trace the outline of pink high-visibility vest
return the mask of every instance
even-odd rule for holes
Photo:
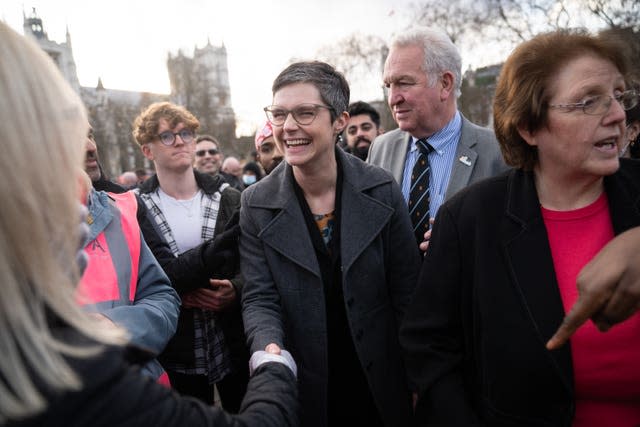
[[[115,200],[115,206],[111,206],[114,217],[110,224],[92,241],[87,244],[84,249],[88,256],[88,264],[79,284],[76,294],[79,302],[84,305],[89,304],[111,303],[115,306],[125,306],[134,303],[137,286],[141,245],[140,230],[137,218],[137,201],[134,193],[130,191],[121,194],[109,193],[110,197]],[[170,382],[167,373],[163,371],[157,382],[170,388]]]
[[[135,196],[131,191],[120,194],[109,194],[115,201],[116,208],[111,209],[115,218],[95,239],[87,244],[84,249],[89,259],[87,267],[82,277],[77,293],[81,304],[89,304],[102,303],[110,301],[116,306],[121,305],[131,305],[135,298],[137,284],[141,243],[140,238],[140,229],[136,218],[137,204]]]

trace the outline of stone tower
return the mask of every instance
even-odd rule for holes
[[[220,141],[226,155],[236,154],[231,142],[235,140],[235,116],[231,103],[230,89],[226,48],[223,44],[219,46],[213,46],[209,40],[203,48],[194,48],[193,57],[188,57],[180,51],[174,56],[169,54],[167,64],[171,87],[171,100],[177,104],[183,105],[197,117],[201,124],[200,133],[206,133],[216,136]]]
[[[34,7],[30,16],[23,14],[23,27],[25,35],[35,38],[38,44],[55,62],[65,78],[76,92],[80,94],[80,86],[77,74],[72,48],[70,35],[67,27],[66,36],[66,41],[63,43],[57,43],[49,39],[47,34],[44,30],[42,20],[37,14]]]

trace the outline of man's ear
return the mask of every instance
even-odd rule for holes
[[[154,157],[149,145],[150,144],[144,144],[141,146],[141,150],[144,156],[151,161],[155,160],[154,159]]]
[[[450,98],[448,97],[454,96],[455,88],[455,77],[451,71],[445,71],[440,77],[440,79],[438,83],[442,85],[441,89],[440,94],[441,101],[444,101]]]

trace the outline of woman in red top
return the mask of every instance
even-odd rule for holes
[[[420,425],[560,426],[640,425],[640,316],[635,317],[602,335],[591,322],[579,329],[567,345],[551,352],[545,345],[577,298],[576,277],[583,266],[615,235],[640,224],[640,164],[618,157],[625,135],[625,110],[638,104],[638,94],[625,86],[627,62],[617,42],[578,31],[561,31],[537,36],[519,46],[506,62],[499,77],[494,104],[495,132],[506,161],[515,169],[467,189],[446,203],[439,211],[415,296],[402,324],[401,341],[406,352],[408,374],[419,390],[416,412]]]

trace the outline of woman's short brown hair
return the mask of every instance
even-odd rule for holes
[[[610,61],[626,77],[629,68],[624,46],[615,38],[603,35],[594,36],[582,29],[562,30],[541,34],[519,45],[508,58],[501,71],[497,84],[493,107],[495,133],[506,163],[513,167],[530,170],[536,165],[538,158],[536,147],[528,145],[518,131],[519,126],[533,133],[547,124],[548,102],[552,95],[549,91],[550,83],[561,67],[572,60],[585,55],[592,55]]]
[[[150,105],[144,110],[140,114],[134,121],[133,128],[133,135],[137,143],[141,146],[154,140],[158,135],[159,121],[162,119],[166,120],[171,130],[180,123],[184,123],[185,127],[195,132],[199,127],[199,122],[195,116],[183,107],[169,102],[157,102]]]

